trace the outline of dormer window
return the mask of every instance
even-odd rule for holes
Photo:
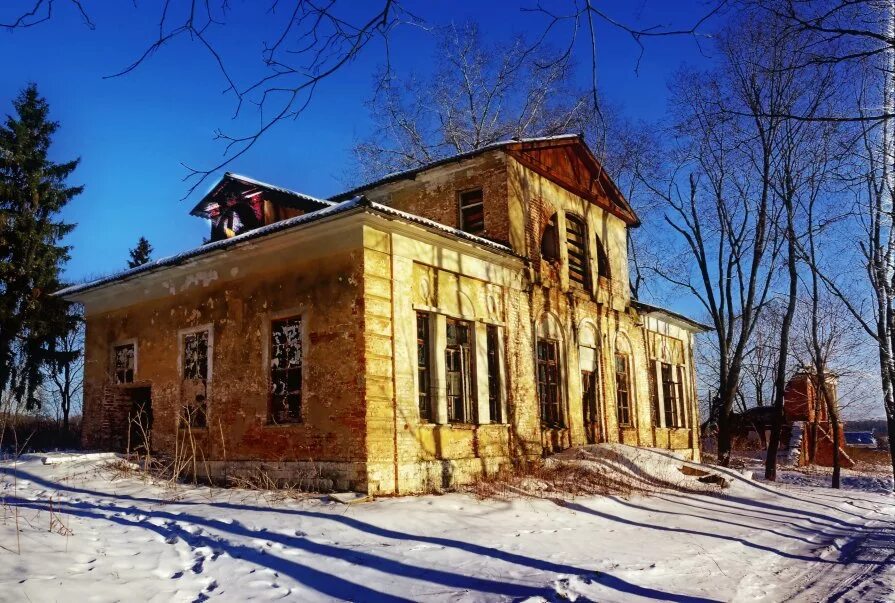
[[[587,232],[584,220],[577,216],[570,214],[566,214],[566,241],[568,257],[569,282],[587,288],[589,282],[589,268],[587,250]]]
[[[466,232],[471,234],[480,235],[484,233],[485,227],[484,223],[483,190],[480,188],[461,192],[459,195],[460,217],[461,221],[461,229]]]

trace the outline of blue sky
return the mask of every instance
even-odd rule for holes
[[[259,116],[250,110],[233,122],[234,98],[220,92],[227,86],[209,56],[185,38],[161,49],[136,71],[118,78],[103,79],[125,67],[151,43],[158,27],[158,2],[84,2],[97,28],[89,30],[70,6],[58,4],[52,20],[32,28],[0,33],[0,57],[4,57],[0,86],[0,113],[10,112],[12,98],[31,80],[51,104],[52,117],[62,123],[53,151],[57,159],[83,158],[72,183],[84,184],[87,190],[66,209],[64,218],[79,225],[67,241],[73,248],[65,277],[74,281],[123,269],[129,249],[142,234],[151,241],[157,258],[199,245],[208,227],[187,213],[211,181],[185,201],[184,164],[207,168],[221,161],[222,144],[211,139],[216,128],[237,133],[249,131]],[[385,60],[382,44],[369,46],[361,57],[319,88],[308,110],[296,121],[284,122],[226,169],[318,196],[327,196],[344,190],[354,142],[369,132],[370,120],[364,101],[370,97],[373,71]],[[606,98],[634,119],[661,120],[666,108],[666,81],[682,63],[699,64],[708,61],[691,37],[657,38],[649,41],[638,73],[634,73],[639,50],[628,34],[598,23],[599,87]],[[476,20],[482,31],[497,39],[541,31],[544,18],[521,12],[517,2],[404,3],[433,25]],[[236,75],[248,75],[257,64],[262,41],[273,38],[272,19],[252,2],[232,2],[231,24],[215,35]],[[708,9],[703,1],[605,1],[600,6],[615,17],[640,26],[692,24]],[[391,60],[396,71],[426,73],[434,51],[431,35],[420,28],[407,26],[396,29],[391,41]],[[583,41],[576,48],[582,85],[587,85],[589,55]]]

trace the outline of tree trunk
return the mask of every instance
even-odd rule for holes
[[[786,201],[787,218],[786,233],[788,241],[788,256],[787,261],[789,280],[787,307],[781,326],[780,345],[775,377],[772,424],[766,459],[766,465],[765,478],[770,481],[776,481],[777,471],[777,455],[780,443],[780,434],[784,418],[784,396],[791,324],[795,313],[798,289],[797,257],[793,199],[789,197]]]
[[[721,466],[728,467],[730,464],[732,448],[732,433],[731,416],[735,395],[735,389],[729,385],[730,377],[728,377],[728,385],[724,385],[719,391],[719,406],[717,447],[718,449],[718,462]]]

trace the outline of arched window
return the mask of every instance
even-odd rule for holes
[[[585,221],[578,216],[571,214],[566,214],[566,243],[568,255],[569,282],[586,288],[589,284],[589,267],[587,249],[587,231]]]
[[[598,236],[596,240],[597,268],[598,277],[611,278],[608,256],[607,255],[604,247]]]
[[[548,261],[555,261],[559,259],[558,237],[557,226],[557,214],[554,213],[549,220],[543,232],[541,240],[541,258]]]

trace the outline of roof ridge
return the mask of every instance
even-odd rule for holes
[[[353,195],[388,182],[400,180],[429,169],[447,163],[460,160],[513,144],[569,139],[583,139],[582,134],[570,133],[556,135],[529,137],[520,137],[502,140],[485,145],[476,149],[453,154],[421,165],[417,167],[396,171],[329,197],[328,200],[332,201]]]

